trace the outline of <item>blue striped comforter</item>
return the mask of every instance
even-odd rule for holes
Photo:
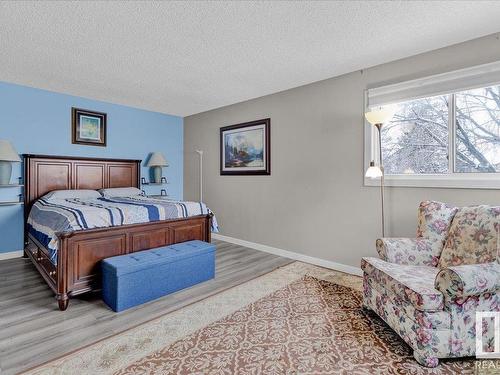
[[[145,223],[155,221],[182,218],[211,213],[210,209],[203,202],[175,201],[139,196],[130,197],[81,199],[76,198],[68,199],[49,199],[41,198],[33,205],[27,221],[29,232],[49,250],[51,261],[56,265],[58,241],[57,233],[74,231],[95,228],[102,228],[130,224]],[[212,217],[212,232],[218,232],[218,226],[215,217]]]

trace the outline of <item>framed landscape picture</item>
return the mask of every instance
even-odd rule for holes
[[[72,144],[79,144],[99,146],[106,146],[106,129],[107,115],[104,113],[75,108],[72,108]]]
[[[270,175],[271,171],[270,164],[270,118],[233,125],[220,128],[220,175]]]

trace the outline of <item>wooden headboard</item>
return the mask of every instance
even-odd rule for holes
[[[50,191],[64,189],[96,189],[118,187],[135,187],[140,188],[140,166],[141,160],[109,159],[55,156],[25,154],[24,157],[25,209],[29,210],[35,201]]]

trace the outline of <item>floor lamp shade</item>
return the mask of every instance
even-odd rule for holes
[[[376,166],[375,165],[373,161],[371,163],[370,161],[370,166],[367,170],[365,176],[366,177],[372,179],[381,178],[383,175],[383,173],[380,167]]]
[[[394,115],[395,111],[396,110],[392,107],[384,107],[377,109],[373,109],[365,113],[365,117],[368,122],[373,125],[379,124],[383,124],[390,121]]]
[[[10,183],[11,176],[12,172],[12,162],[22,162],[18,154],[10,142],[6,140],[0,140],[0,185],[6,185]]]
[[[147,167],[151,167],[153,170],[153,182],[156,183],[161,183],[162,175],[162,167],[164,167],[168,166],[168,162],[164,156],[161,152],[153,152],[150,157],[147,164],[146,165]]]

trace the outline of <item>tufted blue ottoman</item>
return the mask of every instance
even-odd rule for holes
[[[196,240],[109,258],[102,261],[102,296],[105,303],[117,312],[155,299],[213,278],[215,273],[215,246],[205,242]]]

